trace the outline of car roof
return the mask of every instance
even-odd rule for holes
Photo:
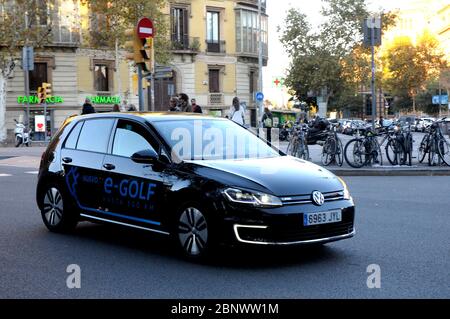
[[[164,112],[106,112],[102,113],[96,113],[78,116],[80,120],[85,119],[90,119],[112,117],[134,119],[142,119],[151,122],[171,120],[177,120],[200,119],[208,119],[227,120],[225,119],[207,115],[203,115],[198,113]]]

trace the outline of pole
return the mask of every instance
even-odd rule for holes
[[[441,117],[441,91],[442,93],[441,88],[441,83],[439,78],[439,102],[438,106],[439,110],[439,120]]]
[[[45,126],[44,124],[45,129],[44,136],[44,142],[47,142],[47,104],[45,100],[43,104],[44,108],[44,120]]]
[[[122,100],[122,94],[121,77],[120,66],[119,53],[118,42],[118,38],[116,38],[115,43],[115,62],[117,78],[117,89],[119,98]]]
[[[25,106],[26,108],[26,119],[25,119],[27,131],[30,132],[29,121],[30,123],[30,117],[29,106],[28,97],[30,96],[29,81],[29,75],[28,60],[29,62],[28,56],[28,52],[27,48],[28,42],[28,37],[25,42],[24,56],[23,59],[28,62],[24,64],[27,66],[23,66],[25,86],[24,84],[25,90],[25,96],[27,97]],[[28,12],[25,12],[25,29],[28,29]]]
[[[262,53],[263,55],[262,49],[263,51],[262,38],[262,28],[261,24],[262,20],[261,10],[262,10],[261,4],[261,0],[258,0],[258,14],[259,36],[259,43],[258,64],[258,74],[259,78],[258,83],[258,91],[261,92],[263,91],[263,82],[262,84],[263,79],[262,74],[263,58]],[[262,127],[262,123],[261,123],[263,111],[263,101],[258,101],[257,124],[258,122],[258,131],[259,133],[259,128]]]
[[[139,64],[137,64],[138,72],[138,91],[139,107],[139,111],[142,112],[143,112],[144,108],[144,99],[142,83],[143,76],[142,75],[142,66]]]
[[[371,30],[371,46],[372,66],[372,78],[371,82],[372,90],[372,128],[375,129],[376,108],[376,99],[375,94],[376,96],[375,83],[375,67],[374,46],[374,38],[375,26],[373,22]]]

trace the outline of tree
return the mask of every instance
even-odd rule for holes
[[[115,36],[121,46],[128,40],[124,30],[135,27],[139,19],[145,16],[153,20],[155,31],[155,60],[162,64],[168,63],[170,56],[170,43],[168,35],[169,29],[168,21],[162,11],[168,0],[117,0],[113,1],[107,0],[81,0],[82,5],[88,6],[90,14],[92,20],[96,22],[98,27],[84,30],[83,38],[86,39],[84,46],[90,47],[113,48],[116,42],[111,40],[111,35]]]
[[[409,37],[399,37],[395,39],[393,43],[387,50],[383,57],[385,66],[384,75],[384,83],[391,93],[393,95],[401,97],[407,96],[411,98],[412,102],[412,111],[416,112],[416,99],[417,95],[425,90],[427,82],[437,78],[439,76],[440,70],[445,68],[446,64],[443,53],[439,50],[439,41],[428,33],[424,33],[415,46]]]
[[[22,47],[26,45],[36,48],[42,47],[49,39],[52,27],[52,23],[51,19],[46,19],[47,13],[43,11],[42,1],[30,0],[18,0],[14,1],[8,0],[2,0],[0,3],[0,143],[6,139],[6,94],[7,82],[18,65],[20,65]],[[54,1],[50,1],[50,6],[53,2]],[[44,20],[47,23],[43,24]]]
[[[365,0],[323,0],[324,5],[321,12],[326,19],[319,27],[317,31],[313,31],[304,14],[293,8],[288,11],[285,26],[277,29],[281,32],[280,40],[285,46],[287,51],[291,57],[291,63],[286,80],[286,84],[296,91],[298,98],[303,99],[310,94],[322,95],[330,106],[338,109],[350,101],[353,105],[357,99],[354,94],[359,91],[361,86],[369,83],[371,67],[369,49],[362,47],[362,23],[370,14],[367,9]],[[383,14],[383,31],[394,23],[395,14]]]

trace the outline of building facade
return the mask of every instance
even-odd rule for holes
[[[50,137],[59,127],[67,116],[79,114],[86,97],[91,99],[97,111],[110,111],[115,102],[125,100],[130,104],[138,105],[137,79],[135,67],[126,60],[122,50],[111,50],[91,49],[86,46],[86,30],[93,32],[102,25],[101,18],[92,14],[80,1],[68,0],[51,0],[40,3],[45,8],[32,27],[46,27],[50,18],[52,26],[50,41],[45,46],[34,51],[34,70],[29,72],[30,98],[25,96],[25,73],[18,65],[7,82],[6,123],[9,139],[13,138],[14,119],[25,121],[28,107],[29,120],[34,140],[44,140],[45,133]],[[196,99],[206,113],[221,116],[227,115],[234,96],[238,96],[247,106],[248,123],[256,124],[256,110],[253,96],[258,87],[258,55],[259,51],[258,0],[177,0],[168,2],[164,11],[170,24],[170,39],[172,44],[171,77],[156,79],[153,88],[155,99],[147,98],[146,110],[167,110],[170,96],[183,92]],[[44,106],[36,102],[37,88],[45,82],[51,84],[53,99]],[[266,0],[262,0],[262,32],[264,65],[267,63],[267,16],[265,12]],[[46,133],[35,130],[35,119],[43,114],[46,109]],[[0,14],[9,9],[8,5],[1,3]]]
[[[256,120],[256,113],[254,95],[258,88],[258,59],[259,47],[258,0],[175,0],[169,2],[165,12],[170,20],[172,51],[172,61],[173,77],[169,79],[160,79],[155,82],[155,110],[167,110],[169,97],[177,93],[184,92],[191,98],[195,98],[198,104],[208,113],[220,116],[226,116],[232,103],[232,99],[236,96],[247,105],[249,118],[253,124]],[[265,13],[266,1],[262,0],[261,37],[263,44],[263,64],[267,65],[268,53],[268,18]]]

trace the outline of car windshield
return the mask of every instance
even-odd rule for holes
[[[162,137],[172,150],[172,156],[182,160],[204,160],[227,159],[266,158],[280,156],[278,152],[267,145],[264,141],[260,139],[243,127],[229,120],[219,119],[178,119],[176,120],[168,120],[156,121],[152,123]]]

